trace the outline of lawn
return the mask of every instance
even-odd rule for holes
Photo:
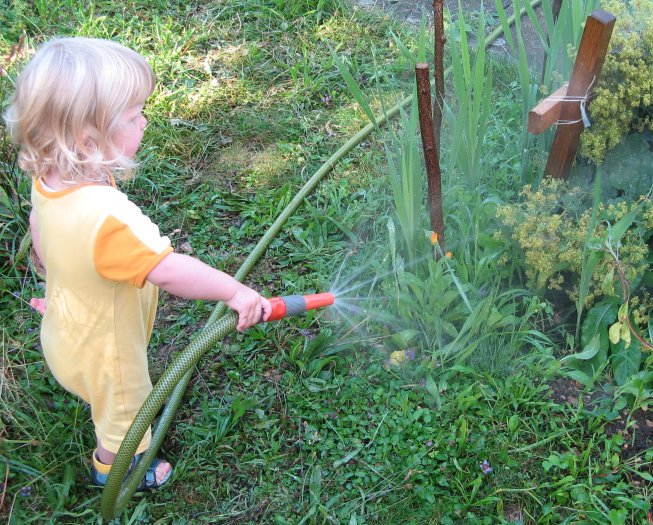
[[[235,275],[267,296],[335,292],[336,305],[227,336],[204,354],[194,371],[160,452],[176,466],[172,483],[154,494],[134,496],[112,524],[268,523],[273,524],[638,524],[651,522],[653,418],[647,417],[653,384],[648,348],[653,214],[649,199],[650,172],[644,169],[620,185],[585,155],[578,163],[592,178],[575,172],[567,183],[541,177],[552,135],[530,136],[525,132],[526,111],[567,76],[574,60],[563,53],[540,72],[529,68],[517,35],[512,59],[485,52],[485,38],[508,21],[501,11],[447,13],[447,99],[441,149],[446,247],[432,242],[414,91],[414,62],[433,60],[430,24],[414,27],[340,0],[140,0],[121,4],[107,1],[13,0],[0,11],[0,91],[5,108],[16,73],[37,44],[54,36],[71,34],[115,39],[145,55],[159,82],[145,109],[149,123],[139,156],[139,176],[122,188],[170,238],[175,248]],[[46,367],[39,345],[39,315],[28,307],[29,298],[43,295],[44,278],[29,256],[29,179],[15,166],[15,152],[2,129],[0,163],[0,341],[0,518],[14,525],[108,523],[100,514],[100,490],[90,485],[88,471],[94,439],[88,406],[60,388]],[[150,353],[150,372],[155,382],[216,314],[216,304],[180,300],[162,292]],[[564,2],[555,42],[562,49],[577,47],[581,24],[593,7],[612,8],[611,2]],[[250,270],[247,258],[308,184],[312,185]],[[641,23],[640,34],[653,35],[651,24]],[[393,111],[375,127],[369,120]],[[351,149],[340,149],[359,134]]]

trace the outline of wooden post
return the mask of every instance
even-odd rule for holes
[[[418,63],[415,67],[416,74],[419,117],[421,135],[428,178],[428,201],[431,225],[432,230],[436,235],[443,254],[445,251],[445,241],[441,189],[441,173],[439,161],[439,153],[434,132],[431,105],[431,95],[428,63]],[[440,253],[436,252],[436,258]]]
[[[605,57],[615,22],[615,16],[603,10],[596,10],[588,17],[579,48],[567,91],[567,97],[586,97],[591,88],[596,86]],[[567,178],[573,164],[579,146],[580,134],[584,127],[581,117],[580,103],[567,102],[561,106],[560,115],[560,121],[571,121],[575,123],[559,125],[556,131],[545,170],[545,175],[549,175],[555,178]],[[585,110],[589,104],[589,100],[585,101]]]

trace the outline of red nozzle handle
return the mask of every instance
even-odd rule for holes
[[[307,295],[303,296],[299,295],[295,295],[280,297],[274,297],[269,299],[272,306],[272,312],[267,321],[273,321],[282,319],[291,316],[305,313],[306,311],[331,305],[335,302],[335,296],[330,292],[324,293]]]

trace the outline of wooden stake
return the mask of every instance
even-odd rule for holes
[[[608,47],[615,21],[615,16],[603,10],[596,10],[588,17],[579,48],[567,91],[567,96],[580,98],[587,97],[592,87],[596,86]],[[581,119],[580,103],[566,103],[561,106],[560,120],[575,123],[558,125],[545,170],[545,175],[549,175],[555,178],[567,178],[573,164],[579,146],[580,134],[585,127]],[[585,110],[589,104],[589,99],[585,100]]]
[[[417,84],[417,92],[420,127],[428,179],[428,201],[431,225],[432,230],[436,234],[442,253],[445,253],[445,241],[441,189],[441,173],[439,161],[439,154],[435,138],[431,107],[431,97],[429,67],[429,63],[417,63],[415,69]],[[440,254],[436,250],[436,258]]]

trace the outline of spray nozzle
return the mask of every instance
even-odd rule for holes
[[[335,300],[333,293],[328,292],[306,295],[294,295],[279,297],[274,297],[269,299],[272,306],[272,312],[267,321],[273,321],[296,315],[302,314],[309,310],[328,306],[333,304]]]

